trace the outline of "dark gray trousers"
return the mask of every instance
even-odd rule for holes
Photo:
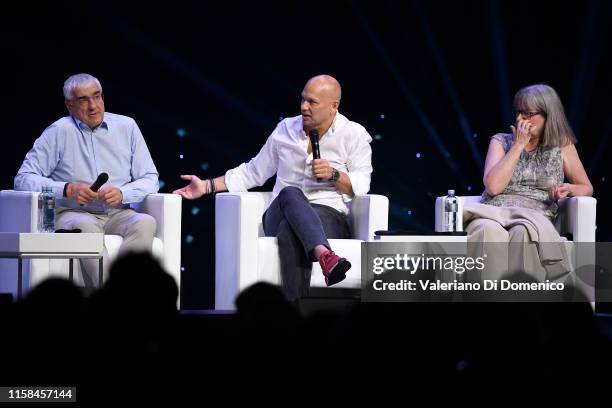
[[[338,239],[347,239],[351,237],[350,229],[345,215],[333,208],[325,205],[311,204],[300,189],[295,187],[285,187],[278,195],[263,215],[263,225],[266,236],[277,236],[278,242],[281,270],[281,284],[283,292],[289,301],[294,301],[303,296],[308,295],[312,270],[312,262],[317,261],[312,252],[317,245],[324,245],[331,250],[327,238]]]

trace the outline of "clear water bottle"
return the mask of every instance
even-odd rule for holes
[[[443,220],[445,232],[454,232],[461,231],[462,227],[459,224],[459,206],[458,199],[455,195],[455,190],[448,190],[448,195],[444,199],[444,216]]]
[[[38,232],[55,232],[55,196],[51,188],[52,187],[42,187],[42,191],[38,198]]]

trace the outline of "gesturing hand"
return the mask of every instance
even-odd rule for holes
[[[190,180],[190,184],[180,189],[173,191],[173,194],[177,194],[182,196],[183,198],[192,200],[200,197],[205,194],[209,192],[205,182],[194,175],[181,175],[182,180]]]

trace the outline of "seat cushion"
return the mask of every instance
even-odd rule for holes
[[[104,235],[104,241],[105,247],[110,258],[111,259],[115,259],[118,253],[120,247],[123,241],[123,237],[116,235]]]
[[[123,237],[116,235],[105,235],[104,240],[105,246],[110,259],[115,259],[118,253],[120,247],[123,241]],[[163,255],[163,242],[159,238],[155,237],[153,241],[152,252],[155,257],[161,259]]]
[[[260,237],[258,240],[257,280],[279,285],[281,277],[280,272],[280,259],[278,255],[278,249],[277,238],[273,237]],[[347,272],[345,280],[333,286],[339,288],[359,288],[361,284],[361,245],[362,241],[353,239],[330,239],[329,243],[334,252],[340,256],[345,257],[352,265],[351,269]],[[311,287],[326,287],[325,281],[318,262],[314,262],[311,278]],[[244,282],[246,286],[256,282]]]

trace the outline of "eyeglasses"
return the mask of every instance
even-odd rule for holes
[[[520,115],[525,119],[529,119],[536,115],[541,114],[541,112],[539,111],[528,111],[518,110],[514,110],[514,115],[515,117],[519,115]]]
[[[103,100],[103,94],[102,92],[98,92],[91,96],[92,97],[86,96],[82,96],[74,99],[72,100],[76,102],[82,107],[88,106],[90,100],[91,100],[96,104]]]

